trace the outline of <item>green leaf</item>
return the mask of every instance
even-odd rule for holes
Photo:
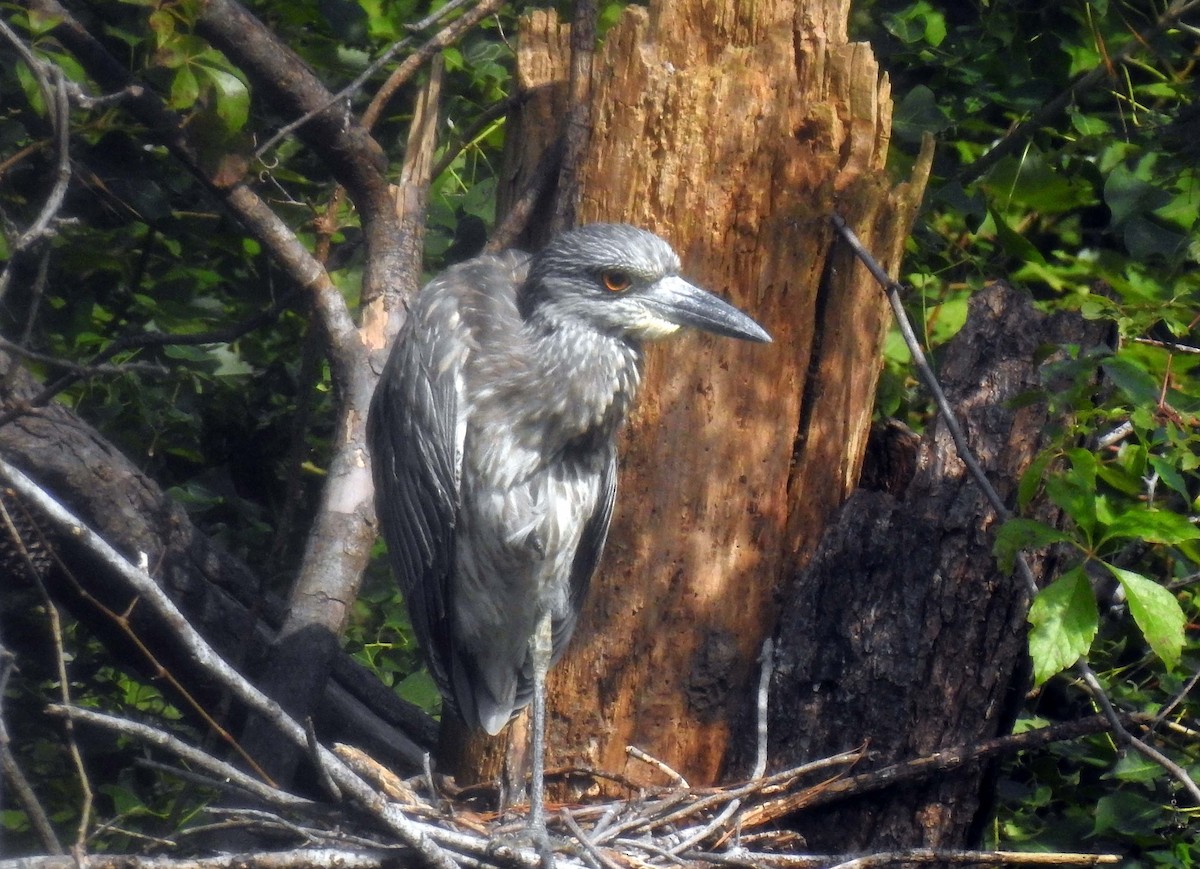
[[[1151,257],[1159,257],[1168,261],[1180,255],[1186,248],[1189,236],[1163,227],[1153,220],[1138,216],[1134,216],[1125,223],[1123,235],[1125,244],[1130,254],[1138,260],[1145,260]]]
[[[1133,509],[1118,516],[1109,524],[1101,538],[1101,542],[1113,539],[1125,538],[1140,539],[1147,542],[1174,545],[1185,541],[1200,539],[1200,531],[1184,516],[1167,510]]]
[[[212,84],[216,93],[215,103],[217,115],[224,121],[227,132],[236,132],[244,126],[249,116],[250,94],[245,84],[236,76],[224,70],[202,63],[197,68]]]
[[[1024,518],[1014,518],[1004,523],[997,535],[993,549],[1002,569],[1007,573],[1011,573],[1017,552],[1028,549],[1038,549],[1054,543],[1070,541],[1071,537],[1064,531],[1054,528],[1036,520]]]
[[[1071,666],[1089,651],[1098,627],[1098,614],[1094,594],[1082,565],[1077,565],[1037,594],[1030,609],[1028,619],[1032,627],[1029,637],[1029,649],[1034,669],[1035,685],[1040,685],[1054,675]]]
[[[1103,462],[1098,465],[1097,470],[1098,477],[1110,486],[1122,493],[1138,499],[1144,492],[1145,484],[1142,476],[1127,467],[1114,463]]]
[[[193,106],[198,98],[200,91],[200,85],[190,65],[182,65],[177,69],[172,81],[169,104],[173,109],[184,110]]]
[[[1152,836],[1161,820],[1161,809],[1157,803],[1147,799],[1140,794],[1129,791],[1120,791],[1102,796],[1096,803],[1093,833],[1097,835],[1117,831],[1130,836]]]
[[[1109,209],[1113,224],[1119,224],[1138,214],[1154,210],[1170,202],[1171,197],[1167,192],[1139,177],[1125,166],[1121,165],[1114,168],[1106,180],[1104,187],[1104,200]]]
[[[402,680],[397,687],[397,693],[404,699],[424,709],[432,715],[438,708],[440,703],[440,693],[427,670],[422,669]]]
[[[1164,484],[1186,499],[1191,497],[1186,480],[1176,467],[1167,460],[1158,456],[1151,456],[1148,460],[1150,465],[1158,475]]]
[[[1068,473],[1046,480],[1046,491],[1051,500],[1070,516],[1090,541],[1097,522],[1096,460],[1091,452],[1081,449],[1073,449],[1067,452],[1072,466]]]
[[[1040,489],[1047,466],[1054,457],[1054,452],[1048,449],[1041,452],[1033,461],[1021,477],[1018,488],[1018,505],[1021,510],[1025,509]]]
[[[1046,261],[1039,250],[1029,241],[1010,227],[1000,213],[994,210],[989,210],[996,230],[997,238],[1007,254],[1019,260],[1045,265]]]
[[[1129,752],[1121,757],[1110,773],[1104,776],[1127,782],[1151,782],[1157,780],[1163,773],[1162,766],[1135,752]]]
[[[1179,663],[1184,641],[1185,615],[1176,598],[1169,590],[1143,575],[1105,563],[1107,567],[1120,582],[1128,600],[1130,612],[1150,647],[1170,670]]]
[[[937,104],[936,96],[931,89],[923,85],[918,85],[910,90],[896,106],[893,119],[893,132],[905,141],[919,142],[925,132],[939,132],[949,127],[949,122],[945,114]]]

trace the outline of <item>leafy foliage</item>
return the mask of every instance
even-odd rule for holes
[[[1065,672],[1081,655],[1089,657],[1118,706],[1166,714],[1161,728],[1181,764],[1200,777],[1195,740],[1185,727],[1200,711],[1185,689],[1197,667],[1200,457],[1197,312],[1200,308],[1200,108],[1196,101],[1197,13],[1158,28],[1163,2],[955,3],[938,0],[860,0],[854,10],[856,35],[871,42],[897,93],[892,168],[907,170],[923,133],[940,143],[925,218],[909,247],[906,280],[917,290],[912,309],[934,349],[962,325],[970,293],[997,276],[1024,284],[1047,308],[1062,307],[1111,323],[1120,340],[1109,354],[1061,363],[1075,387],[1047,397],[1064,423],[1019,487],[1022,516],[1002,528],[996,554],[1008,568],[1019,550],[1055,547],[1066,567],[1032,604],[1030,645],[1037,690],[1021,727],[1075,714],[1082,702]],[[71,143],[73,182],[44,258],[22,260],[0,311],[0,331],[52,359],[158,365],[82,382],[60,395],[184,502],[203,527],[280,589],[295,567],[330,450],[333,387],[304,298],[214,199],[112,100],[73,109]],[[1200,861],[1194,820],[1160,770],[1098,736],[1022,757],[1006,769],[992,838],[997,845],[1041,849],[1090,842],[1124,852],[1136,865],[1193,866]],[[240,70],[196,33],[194,3],[138,1],[87,5],[89,30],[183,117],[214,167],[230,153],[249,155],[283,123]],[[508,8],[441,54],[447,69],[438,173],[430,194],[425,264],[431,271],[477,250],[491,221],[505,123],[494,108],[510,94],[515,8]],[[256,0],[250,7],[335,90],[352,80],[429,8],[412,0]],[[255,188],[311,250],[330,242],[328,268],[346,298],[356,299],[361,273],[359,218],[334,200],[329,172],[293,139],[284,139],[252,164]],[[0,42],[0,210],[7,229],[31,224],[54,176],[48,106],[29,68],[7,42]],[[377,561],[352,614],[346,646],[408,698],[432,709],[437,693],[421,674],[399,595]],[[117,741],[96,754],[129,771],[101,792],[99,820],[143,835],[165,835],[185,824],[210,794],[135,770],[140,749]],[[51,788],[43,795],[62,831],[78,823],[75,777],[26,713],[61,687],[49,668],[23,674],[4,699],[25,767]],[[178,718],[155,689],[104,664],[94,641],[70,624],[70,689],[75,701]],[[880,394],[880,412],[920,423],[928,412],[907,373],[907,354],[893,337]],[[4,18],[87,94],[101,92],[51,35],[52,22],[7,9]],[[399,165],[412,104],[411,87],[389,104],[375,131],[391,166]],[[5,638],[45,635],[45,602],[0,600]],[[33,847],[27,817],[7,807],[0,815],[9,848]],[[1034,518],[1031,506],[1047,499],[1064,513],[1062,527]],[[383,70],[349,98],[360,111],[383,81]],[[62,367],[37,358],[30,366],[49,379]],[[621,6],[602,3],[602,31]],[[133,839],[112,836],[106,846],[125,849]],[[12,233],[5,231],[0,257],[9,258]],[[49,661],[44,647],[22,660]]]
[[[1200,387],[1194,375],[1200,343],[1200,185],[1197,178],[1196,8],[1171,19],[1181,4],[1117,2],[966,4],[882,0],[856,5],[858,36],[870,40],[897,89],[895,168],[906,168],[923,133],[937,136],[938,148],[924,221],[909,246],[906,279],[919,291],[912,310],[934,348],[952,334],[967,296],[986,281],[1002,277],[1026,287],[1048,308],[1065,308],[1112,323],[1117,340],[1108,355],[1071,361],[1074,389],[1046,396],[1064,424],[1021,483],[1019,508],[1026,511],[1045,497],[1062,511],[1065,522],[1052,527],[1030,515],[1006,523],[996,542],[997,557],[1009,571],[1019,550],[1052,547],[1065,567],[1030,607],[1030,653],[1038,692],[1031,715],[1062,713],[1069,667],[1086,656],[1122,707],[1154,711],[1175,700],[1169,721],[1195,720],[1197,703],[1177,694],[1200,663],[1196,631],[1200,561],[1195,513],[1200,503]],[[1139,865],[1192,866],[1200,855],[1182,833],[1196,828],[1161,770],[1096,739],[1017,761],[1001,793],[1006,798],[993,830],[996,843],[1037,849],[1076,845],[1087,839],[1125,852]],[[926,412],[906,373],[907,355],[892,341],[880,410],[919,421]],[[1194,778],[1199,769],[1195,742],[1168,736]]]

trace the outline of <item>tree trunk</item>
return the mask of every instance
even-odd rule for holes
[[[797,577],[780,620],[778,664],[771,694],[771,765],[783,768],[869,743],[872,755],[857,772],[1008,733],[1028,683],[1025,669],[1027,596],[1023,582],[998,571],[991,551],[997,517],[959,459],[941,418],[927,430],[916,456],[916,475],[901,494],[859,490],[847,503],[810,564]],[[1018,292],[998,284],[973,297],[967,326],[943,351],[942,383],[975,453],[999,494],[1012,504],[1019,478],[1046,443],[1050,421],[1045,402],[1014,401],[1055,385],[1042,380],[1041,349],[1069,343],[1089,347],[1103,343],[1105,326],[1074,315],[1043,316]],[[986,769],[975,767],[801,815],[795,822],[811,849],[843,852],[911,847],[964,847],[976,843]],[[1053,562],[1047,558],[1032,558],[1035,577],[1053,577]]]
[[[780,583],[811,553],[824,524],[854,486],[871,416],[887,304],[865,271],[834,249],[828,216],[837,208],[893,273],[923,188],[927,159],[909,184],[892,187],[884,171],[890,128],[890,94],[867,46],[847,43],[845,2],[731,3],[714,12],[695,0],[627,8],[596,56],[592,86],[592,133],[582,172],[581,221],[627,221],[664,234],[682,254],[685,274],[749,311],[774,335],[774,345],[754,346],[698,334],[650,350],[642,399],[623,437],[619,494],[609,542],[571,651],[550,676],[549,766],[591,766],[641,782],[661,783],[662,773],[626,756],[625,745],[638,745],[702,786],[721,778],[733,724],[748,701],[759,647],[775,624]],[[535,75],[564,71],[562,30],[553,17],[536,12],[520,33],[523,85],[559,100],[563,92]]]

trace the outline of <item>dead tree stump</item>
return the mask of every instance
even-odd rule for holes
[[[866,271],[835,250],[828,215],[838,209],[893,272],[924,188],[927,157],[907,184],[893,185],[884,170],[890,136],[891,94],[867,46],[847,42],[847,3],[830,0],[723,4],[682,0],[627,8],[596,54],[591,83],[591,137],[583,163],[579,221],[626,221],[660,232],[682,255],[685,274],[750,312],[774,335],[773,346],[752,346],[695,334],[649,350],[644,397],[623,438],[619,492],[611,536],[571,651],[550,676],[549,767],[590,766],[646,783],[663,783],[662,772],[626,756],[625,745],[637,745],[679,770],[695,785],[721,778],[733,727],[751,696],[759,647],[775,626],[780,585],[814,549],[822,527],[854,487],[871,416],[887,307]],[[566,37],[553,15],[534,13],[520,31],[521,80],[530,93],[561,101],[564,92],[534,72],[561,75]],[[514,185],[537,161],[525,159],[512,164]],[[480,775],[478,744],[461,752]],[[561,102],[553,103],[537,117],[563,117]],[[520,139],[540,147],[536,134]]]
[[[860,771],[1008,733],[1026,688],[1026,593],[1020,580],[1000,572],[991,553],[997,517],[959,459],[940,417],[927,431],[916,454],[915,476],[903,494],[858,490],[845,505],[809,565],[797,575],[780,620],[778,662],[771,695],[771,763],[781,768],[869,743],[873,759]],[[1068,344],[1094,349],[1106,341],[1104,326],[1070,314],[1040,315],[1025,295],[998,283],[973,297],[965,329],[944,348],[940,378],[975,453],[998,492],[1011,506],[1020,477],[1047,442],[1052,424],[1045,401],[1028,398],[1056,385],[1044,380],[1046,349]],[[976,840],[986,769],[975,766],[921,784],[907,785],[800,815],[795,822],[811,849],[847,852],[905,847],[964,847]],[[1031,558],[1035,576],[1052,580],[1055,570],[1051,558]]]

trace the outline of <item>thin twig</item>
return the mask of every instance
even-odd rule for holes
[[[629,755],[656,768],[669,778],[675,786],[684,789],[691,787],[683,776],[663,761],[650,755],[636,746],[628,745],[625,750]]]
[[[634,849],[644,851],[654,856],[662,858],[675,865],[686,866],[686,861],[672,853],[665,847],[654,842],[638,839],[623,838],[616,840],[616,843]]]
[[[1131,422],[1126,421],[1098,439],[1097,442],[1098,449],[1106,449],[1120,442],[1133,433],[1134,430]]]
[[[292,808],[306,808],[316,805],[313,801],[290,794],[275,787],[266,785],[231,765],[181,740],[164,730],[123,717],[73,705],[51,704],[46,708],[49,714],[122,734],[169,753],[186,762],[206,771],[216,778],[227,782],[256,798],[277,806]]]
[[[9,408],[0,414],[0,428],[34,409],[44,406],[60,393],[94,371],[105,373],[106,362],[119,354],[134,349],[171,346],[198,346],[230,343],[276,319],[282,311],[286,310],[299,293],[291,292],[285,294],[268,308],[253,315],[238,323],[203,332],[178,335],[160,332],[129,334],[117,338],[88,362],[76,369],[71,369],[47,385],[35,396],[23,401],[12,401]],[[114,373],[130,369],[134,365],[142,365],[146,363],[126,363],[115,366]],[[27,351],[22,351],[25,356],[34,356]]]
[[[232,748],[255,773],[265,782],[273,785],[272,781],[225,727],[221,725],[188,688],[179,681],[171,670],[160,662],[154,652],[131,627],[130,616],[140,600],[136,595],[131,598],[124,612],[117,612],[89,592],[75,577],[70,569],[60,558],[56,550],[44,541],[44,545],[80,598],[110,619],[144,658],[152,673],[168,685],[197,716],[223,741]],[[145,553],[141,551],[138,569],[144,572],[148,570]],[[64,704],[69,704],[69,699],[64,699]]]
[[[131,373],[138,373],[157,376],[166,376],[171,373],[169,369],[156,363],[127,362],[121,363],[80,364],[69,360],[31,350],[23,344],[14,342],[0,335],[0,348],[22,358],[52,367],[64,369],[77,378],[82,379]]]
[[[775,664],[774,643],[770,637],[764,641],[760,657],[760,676],[757,695],[757,741],[756,760],[751,780],[761,779],[766,771],[768,748],[768,699],[770,682]]]
[[[309,716],[304,719],[304,725],[309,759],[317,773],[319,783],[327,796],[336,802],[342,799],[341,792],[330,776],[324,764],[319,750],[320,745],[312,718]]]
[[[1089,692],[1110,724],[1112,732],[1119,742],[1132,748],[1137,752],[1161,767],[1188,791],[1196,805],[1200,807],[1200,787],[1185,769],[1144,741],[1136,737],[1125,728],[1096,675],[1085,659],[1081,659],[1072,667],[1081,677]]]
[[[463,151],[489,126],[507,114],[512,108],[520,103],[521,97],[513,96],[498,101],[489,106],[475,118],[470,126],[456,135],[458,146],[446,149],[442,156],[434,165],[431,176],[437,178],[448,169]]]
[[[751,781],[760,781],[765,774],[767,762],[767,729],[769,685],[774,665],[774,645],[772,639],[768,638],[764,642],[760,656],[761,668],[757,697],[757,730],[758,740],[755,766],[751,776]],[[691,849],[708,838],[719,829],[740,809],[742,802],[741,797],[734,797],[727,806],[706,824],[693,832],[684,831],[685,839],[671,849],[671,853],[678,855]]]
[[[1165,341],[1143,337],[1137,337],[1132,339],[1132,343],[1136,343],[1149,346],[1165,349],[1175,353],[1192,354],[1200,354],[1200,347],[1174,342]]]
[[[497,11],[503,4],[503,0],[482,0],[476,6],[448,24],[396,67],[376,93],[361,118],[362,125],[369,131],[373,128],[383,110],[396,92],[408,82],[416,72],[436,54],[453,43],[482,20]]]
[[[590,855],[605,869],[624,869],[622,867],[606,855],[593,843],[568,811],[564,808],[560,813],[560,817],[578,842],[582,845],[586,852]]]
[[[9,258],[0,274],[0,299],[5,295],[16,263],[24,251],[47,236],[63,204],[71,176],[69,151],[70,103],[65,84],[65,76],[59,67],[51,65],[48,77],[45,66],[4,21],[0,19],[0,33],[17,51],[35,78],[51,118],[57,157],[53,185],[33,223],[9,243]]]
[[[70,683],[66,668],[66,658],[61,621],[56,603],[52,599],[32,558],[28,551],[3,499],[0,499],[0,518],[25,564],[28,576],[43,597],[56,653],[55,665],[59,682],[58,691],[63,703],[71,704]],[[76,848],[81,848],[86,840],[94,799],[94,793],[76,740],[72,723],[68,720],[65,725],[68,752],[77,775],[81,792],[80,817],[76,840]]]
[[[1156,728],[1166,720],[1174,710],[1187,696],[1195,687],[1200,680],[1200,671],[1197,671],[1183,686],[1168,703],[1163,706],[1156,715],[1151,728]],[[1200,573],[1196,576],[1200,577]]]
[[[69,148],[70,119],[69,114],[70,105],[65,83],[65,77],[61,69],[38,59],[6,22],[0,19],[0,32],[18,52],[35,78],[49,114],[55,138],[56,150],[55,182],[43,206],[34,222],[10,244],[10,256],[22,251],[45,235],[62,205],[71,175]],[[45,69],[48,65],[50,69],[48,76]],[[0,284],[0,296],[4,288]]]
[[[358,92],[367,81],[394,58],[400,52],[412,44],[412,37],[404,37],[391,45],[375,60],[370,63],[356,78],[329,98],[325,103],[283,126],[254,151],[254,158],[259,161],[279,142],[309,121],[338,103],[349,100],[351,96]],[[409,31],[420,30],[445,17],[467,2],[467,0],[453,0],[424,19],[409,27]],[[433,52],[422,55],[422,63],[429,59]],[[363,126],[369,130],[372,125],[364,122]],[[435,36],[431,43],[439,37]]]
[[[1007,507],[992,485],[970,449],[967,439],[914,331],[903,305],[903,286],[897,281],[893,280],[867,250],[841,215],[835,214],[830,217],[835,228],[876,280],[884,289],[896,319],[896,323],[911,354],[919,378],[933,398],[955,446],[958,455],[972,477],[980,486],[989,503],[1001,518],[1007,518],[1009,514]],[[1037,588],[1035,582],[1029,592],[1036,595]]]

